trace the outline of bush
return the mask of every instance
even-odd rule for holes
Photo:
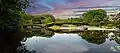
[[[40,15],[34,16],[33,21],[34,23],[38,22],[42,24],[47,24],[48,23],[55,22],[55,20],[54,16],[47,14],[42,14],[44,15]]]

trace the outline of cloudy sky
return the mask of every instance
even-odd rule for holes
[[[31,5],[34,7],[29,7],[26,11],[27,13],[34,14],[46,13],[50,13],[54,15],[61,14],[66,14],[64,13],[69,12],[72,10],[70,9],[64,9],[67,8],[73,8],[77,7],[90,6],[95,6],[108,5],[120,5],[119,1],[120,3],[120,0],[35,0],[35,2]]]

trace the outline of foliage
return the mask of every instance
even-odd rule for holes
[[[19,22],[19,25],[21,29],[21,31],[24,31],[24,27],[26,24],[29,25],[33,24],[32,20],[33,16],[26,13],[20,13],[21,18]]]
[[[120,28],[119,25],[120,27],[120,13],[118,14],[117,15],[117,16],[111,19],[114,20],[110,22],[112,25],[118,27],[116,28]]]
[[[99,9],[97,10],[91,10],[87,12],[82,15],[83,16],[83,20],[85,20],[82,22],[89,23],[89,25],[93,25],[97,26],[101,24],[99,22],[104,20],[104,19],[106,16],[106,12],[103,10]]]
[[[7,32],[11,32],[9,33],[13,32],[11,33],[16,32],[17,29],[18,31],[19,26],[19,22],[21,18],[21,13],[23,12],[24,14],[24,9],[28,7],[29,5],[29,1],[27,0],[0,0],[0,31],[4,32],[2,31]]]
[[[83,23],[87,23],[87,25],[96,26],[101,26],[109,23],[108,20],[108,18],[106,16],[106,12],[103,10],[100,9],[96,10],[91,10],[87,12],[82,15],[84,17],[80,18],[82,17],[78,18],[70,18],[66,20],[58,20],[58,22],[71,23],[71,24],[83,22]],[[108,23],[105,23],[106,22]],[[79,25],[79,24],[78,23],[78,25]]]
[[[51,22],[55,22],[55,20],[54,16],[53,16],[49,14],[42,14],[44,15],[40,15],[34,16],[33,21],[35,23],[46,24]]]

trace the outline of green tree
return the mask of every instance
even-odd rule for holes
[[[114,21],[111,21],[111,24],[115,26],[117,26],[117,28],[120,28],[120,13],[116,15],[117,16],[111,19]]]
[[[55,20],[54,16],[53,16],[49,14],[42,14],[44,15],[40,15],[34,16],[34,20],[33,18],[34,23],[38,22],[36,23],[46,24],[51,22],[55,22]]]
[[[24,11],[29,5],[29,0],[0,0],[0,32],[11,32],[9,33],[14,32],[17,30],[18,30],[19,26],[19,22],[21,18],[21,15],[20,15],[23,11],[24,13]]]
[[[24,31],[24,27],[28,25],[32,25],[34,23],[32,22],[33,16],[32,15],[25,13],[20,13],[21,18],[19,22],[19,25],[21,29],[21,31]]]
[[[84,19],[83,19],[85,23],[89,23],[91,25],[99,25],[100,23],[99,22],[104,20],[104,19],[106,16],[106,12],[104,10],[100,9],[96,10],[91,10],[87,12],[82,15]]]
[[[116,21],[118,28],[120,28],[120,12],[117,16],[117,20]]]

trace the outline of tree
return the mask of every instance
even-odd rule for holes
[[[21,31],[24,31],[24,27],[27,27],[27,25],[32,25],[34,23],[32,22],[33,16],[26,13],[20,13],[21,18],[19,22],[19,24]]]
[[[55,22],[55,20],[54,16],[53,16],[49,14],[42,14],[44,15],[40,15],[34,16],[33,20],[35,24],[35,22],[37,22],[42,24],[46,24],[51,22]]]
[[[99,22],[102,21],[103,21],[103,20],[106,16],[106,12],[104,10],[100,9],[96,10],[91,10],[87,12],[82,15],[85,23],[91,23],[89,24],[94,25],[95,24],[95,25],[99,25]],[[96,24],[94,23],[98,23]]]
[[[119,18],[120,18],[120,13],[118,13],[116,17]]]
[[[115,16],[117,17],[112,18],[113,21],[110,22],[115,26],[117,26],[117,28],[120,28],[120,13],[119,13]]]
[[[18,31],[19,26],[19,22],[21,19],[21,15],[19,14],[24,13],[24,9],[26,9],[29,5],[29,0],[0,0],[0,32],[9,32],[9,33],[13,32],[11,33],[16,32],[17,29]]]

